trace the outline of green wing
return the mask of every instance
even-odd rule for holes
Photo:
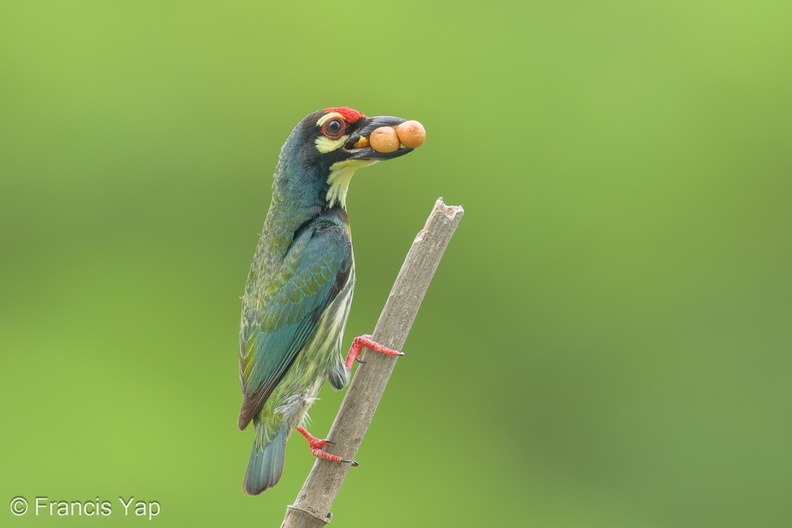
[[[323,312],[343,288],[349,278],[352,265],[351,241],[345,229],[336,223],[320,220],[302,231],[294,241],[281,266],[266,283],[265,291],[254,293],[254,299],[248,299],[243,319],[240,348],[240,373],[244,398],[238,421],[239,428],[244,429],[258,412],[287,371],[308,339],[312,335]]]

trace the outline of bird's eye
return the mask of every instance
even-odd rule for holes
[[[328,138],[332,140],[336,140],[342,137],[345,131],[345,124],[343,120],[335,118],[326,122],[322,127],[322,134]]]

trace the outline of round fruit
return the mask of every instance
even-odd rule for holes
[[[369,139],[370,146],[376,151],[386,153],[393,152],[399,149],[400,141],[395,130],[391,127],[385,126],[376,129],[370,134]]]
[[[396,132],[402,145],[409,148],[416,148],[422,145],[426,137],[426,132],[422,124],[417,121],[412,120],[410,121],[406,121],[398,125]]]

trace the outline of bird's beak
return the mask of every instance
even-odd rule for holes
[[[363,119],[358,129],[350,136],[349,140],[345,143],[344,148],[350,155],[349,159],[362,160],[370,160],[375,161],[391,159],[401,156],[410,152],[415,149],[405,147],[401,147],[397,150],[392,152],[380,152],[375,150],[368,145],[368,137],[375,129],[386,126],[397,126],[407,120],[398,117],[388,116],[374,116]]]

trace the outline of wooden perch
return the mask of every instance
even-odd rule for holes
[[[435,204],[423,230],[418,233],[404,261],[374,330],[373,340],[390,348],[401,350],[429,285],[446,247],[465,211],[459,206],[446,206],[440,197]],[[347,459],[354,459],[375,412],[396,362],[397,357],[369,352],[365,356],[365,363],[358,368],[328,435],[336,443],[326,450]],[[330,510],[351,465],[317,459],[293,505],[289,505],[281,528],[321,528],[331,520]]]

